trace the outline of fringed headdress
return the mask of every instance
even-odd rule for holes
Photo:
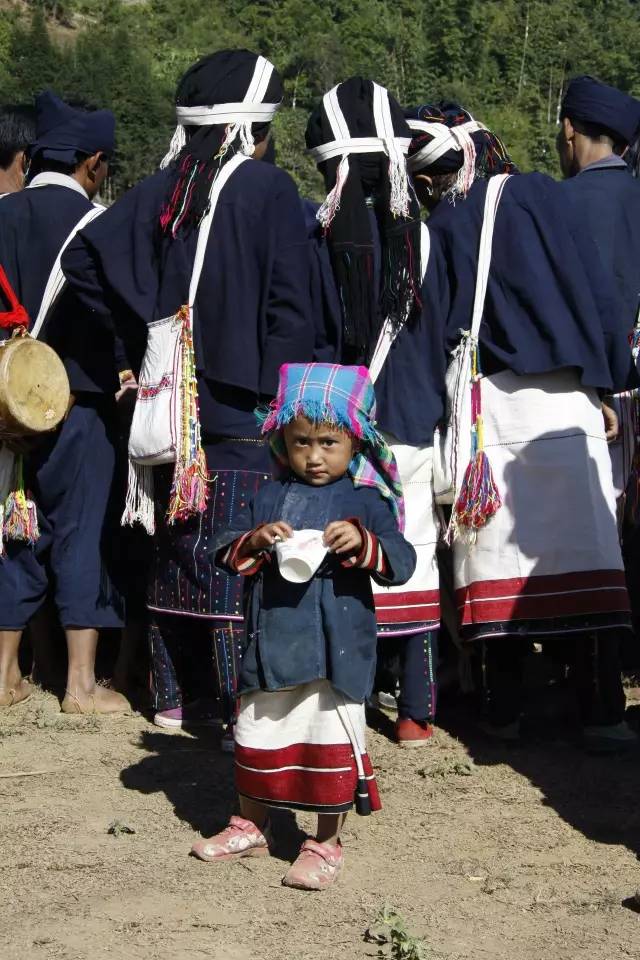
[[[162,232],[174,237],[181,231],[196,227],[206,210],[211,182],[225,161],[237,152],[251,156],[255,146],[255,134],[269,125],[280,106],[283,94],[282,83],[272,63],[265,58],[244,50],[221,51],[204,58],[189,69],[179,83],[176,98],[177,125],[167,153],[161,163],[161,168],[174,167],[169,190],[161,212],[160,223]]]
[[[376,403],[374,389],[367,368],[318,363],[305,364],[285,364],[280,369],[278,392],[266,415],[262,415],[262,434],[269,439],[272,452],[280,469],[288,469],[289,465],[282,428],[299,416],[304,416],[314,424],[328,422],[349,432],[360,442],[360,448],[351,461],[348,470],[355,486],[375,487],[389,503],[400,529],[404,530],[404,499],[398,470],[393,453],[375,426]]]
[[[356,77],[339,84],[327,93],[309,121],[306,137],[308,151],[323,171],[329,193],[316,215],[326,234],[343,313],[345,357],[355,362],[369,361],[382,324],[386,318],[397,328],[407,321],[419,300],[421,281],[420,256],[420,209],[407,174],[406,155],[412,138],[399,106],[385,88],[372,81]],[[372,205],[379,229],[382,249],[382,274],[380,290],[374,289],[374,240],[367,202]]]
[[[476,178],[487,178],[495,174],[517,172],[516,168],[499,138],[456,103],[443,101],[434,105],[425,105],[407,110],[404,115],[413,134],[407,164],[410,173],[427,172],[431,175],[457,173],[456,181],[447,193],[452,200],[465,197]]]

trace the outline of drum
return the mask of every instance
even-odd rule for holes
[[[70,397],[69,383],[63,363],[53,349],[46,344],[26,334],[18,334],[0,344],[0,439],[36,434],[54,430],[63,419],[68,409]]]

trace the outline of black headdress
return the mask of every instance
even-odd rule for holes
[[[345,363],[368,362],[375,347],[382,322],[387,318],[395,328],[406,322],[419,301],[421,281],[420,250],[420,208],[406,173],[406,156],[411,136],[401,109],[386,89],[371,81],[355,77],[329,90],[309,120],[306,135],[307,147],[323,173],[329,194],[318,212],[318,219],[325,230],[343,311]],[[382,279],[380,291],[373,289],[373,261],[374,243],[367,205],[368,197],[373,206],[380,232],[382,248]]]
[[[177,126],[168,153],[162,162],[161,167],[172,165],[170,188],[160,218],[162,231],[175,236],[181,229],[189,230],[198,224],[207,207],[211,183],[222,165],[239,150],[250,156],[254,148],[254,134],[258,134],[270,123],[280,104],[283,94],[282,83],[272,64],[265,58],[245,50],[226,50],[207,56],[189,68],[178,84],[176,99]]]
[[[407,165],[410,172],[427,171],[431,174],[459,173],[451,192],[453,196],[465,196],[474,180],[478,178],[487,178],[495,174],[518,172],[516,167],[499,138],[477,121],[459,104],[448,101],[442,101],[434,105],[424,105],[406,110],[405,115],[413,135]]]

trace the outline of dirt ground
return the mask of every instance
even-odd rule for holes
[[[138,714],[119,719],[62,717],[54,696],[39,692],[30,702],[0,715],[0,957],[4,960],[198,960],[355,960],[377,956],[377,946],[362,939],[366,929],[385,903],[394,906],[426,944],[426,957],[436,960],[609,960],[640,957],[640,917],[627,900],[639,886],[640,753],[618,758],[588,757],[564,738],[507,748],[482,741],[458,712],[449,710],[428,749],[401,752],[387,739],[384,719],[369,739],[383,797],[384,812],[369,818],[351,817],[346,830],[347,867],[341,884],[321,895],[283,889],[279,880],[311,821],[282,812],[277,818],[278,848],[275,858],[212,866],[187,857],[193,839],[223,826],[232,803],[232,759],[217,750],[217,737],[161,732]],[[136,832],[112,836],[107,830],[115,820]]]

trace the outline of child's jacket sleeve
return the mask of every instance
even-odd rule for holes
[[[257,573],[263,565],[268,555],[264,553],[251,557],[239,558],[239,554],[245,541],[261,523],[255,523],[255,511],[253,502],[240,511],[233,521],[233,525],[219,532],[214,538],[212,552],[217,565],[231,573],[249,575]]]

